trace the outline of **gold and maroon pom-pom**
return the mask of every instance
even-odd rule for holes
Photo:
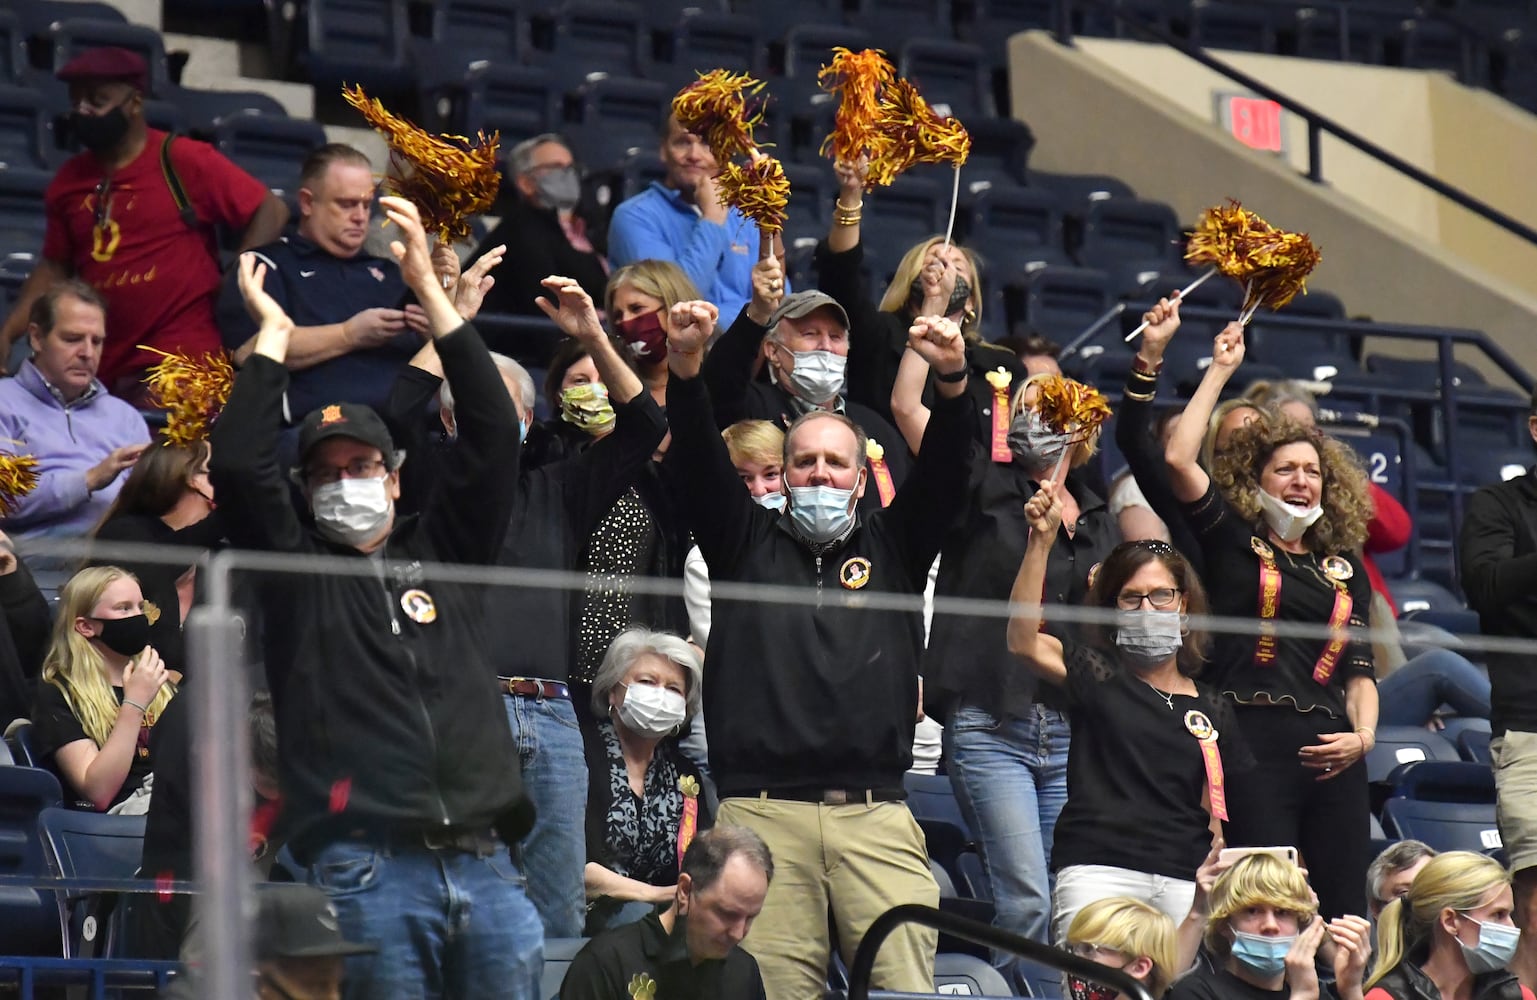
[[[167,411],[167,423],[163,437],[167,444],[185,446],[207,438],[213,423],[227,401],[233,386],[234,372],[227,355],[222,351],[195,356],[171,354],[140,345],[140,349],[158,354],[163,359],[147,370],[145,381],[155,406]]]
[[[710,148],[718,163],[723,164],[737,157],[752,157],[757,146],[753,131],[762,118],[761,107],[751,99],[763,89],[764,84],[747,74],[734,74],[723,68],[700,74],[698,80],[682,89],[673,99],[672,112],[686,131],[700,136]]]
[[[500,189],[501,175],[497,163],[499,133],[479,133],[473,138],[451,135],[434,136],[409,121],[388,111],[377,99],[369,99],[360,86],[343,87],[343,96],[388,142],[392,156],[386,179],[390,193],[411,201],[417,207],[427,234],[449,242],[468,238],[471,218],[490,210]]]
[[[782,231],[787,218],[787,206],[790,193],[790,185],[780,161],[775,158],[761,155],[745,165],[727,161],[722,167],[717,182],[722,203],[735,207],[745,216],[753,221],[764,234],[773,235]]]
[[[1202,216],[1187,242],[1186,261],[1214,266],[1224,275],[1239,281],[1245,290],[1242,317],[1245,322],[1261,307],[1277,310],[1287,304],[1299,293],[1305,293],[1305,280],[1322,258],[1306,233],[1292,233],[1274,227],[1235,200],[1226,203],[1210,208]]]
[[[970,135],[958,119],[938,115],[909,80],[899,79],[884,88],[879,99],[875,125],[869,144],[869,169],[866,182],[874,186],[888,186],[895,177],[913,165],[928,163],[950,163],[957,167],[964,164],[970,153]]]
[[[1055,432],[1071,434],[1080,439],[1085,439],[1111,417],[1113,412],[1106,396],[1091,386],[1059,375],[1052,375],[1035,383],[1038,394],[1034,409]]]
[[[0,514],[8,515],[14,513],[21,498],[35,490],[39,481],[39,476],[37,471],[38,461],[33,455],[22,455],[0,452]]]
[[[835,162],[853,162],[868,150],[876,125],[881,90],[895,80],[894,68],[881,50],[867,49],[857,52],[836,46],[831,62],[819,70],[818,81],[824,90],[841,98],[833,129],[822,145],[822,154],[831,156]]]

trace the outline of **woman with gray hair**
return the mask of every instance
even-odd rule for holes
[[[596,723],[585,730],[589,782],[587,814],[588,860],[584,874],[588,904],[587,935],[641,919],[655,907],[674,899],[680,861],[695,833],[711,825],[699,770],[679,749],[679,736],[700,710],[702,662],[699,652],[678,635],[631,626],[612,641],[594,678],[591,706]]]

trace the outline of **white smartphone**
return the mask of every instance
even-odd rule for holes
[[[1260,854],[1272,856],[1296,866],[1298,859],[1298,850],[1294,847],[1241,847],[1239,848],[1225,848],[1219,852],[1219,863],[1225,867],[1230,866],[1245,856]]]

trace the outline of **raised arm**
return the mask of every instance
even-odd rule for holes
[[[1165,453],[1173,493],[1180,502],[1190,503],[1200,499],[1210,487],[1209,473],[1199,464],[1199,454],[1209,421],[1223,390],[1241,363],[1245,352],[1242,323],[1232,322],[1215,339],[1212,363],[1208,368],[1196,392],[1185,409]]]
[[[644,391],[644,385],[633,369],[623,361],[602,327],[592,299],[575,279],[559,276],[549,276],[541,283],[551,297],[541,296],[535,300],[537,306],[566,333],[585,347],[608,391],[610,399],[617,403],[627,402]],[[713,306],[700,302],[713,312]]]
[[[1042,631],[1042,601],[1048,560],[1064,513],[1058,486],[1047,480],[1025,506],[1025,513],[1030,529],[1027,546],[1010,593],[1011,610],[1007,625],[1007,641],[1009,650],[1042,679],[1055,685],[1065,683],[1067,673],[1060,640]]]
[[[827,248],[834,253],[842,253],[852,249],[860,243],[864,188],[868,165],[868,158],[862,155],[857,162],[838,161],[834,165],[839,184],[839,192],[836,202],[831,226],[827,238]]]
[[[930,409],[921,401],[930,370],[928,362],[918,352],[904,350],[898,369],[891,397],[891,408],[894,420],[913,454],[919,454],[923,437],[930,419]]]
[[[98,811],[106,810],[120,791],[131,770],[145,708],[151,704],[169,678],[163,661],[153,648],[147,647],[130,661],[123,671],[123,702],[119,707],[111,730],[105,743],[99,748],[89,739],[76,740],[58,748],[55,758],[60,771],[77,791],[90,800]]]
[[[291,504],[288,484],[278,460],[278,440],[283,426],[283,399],[289,377],[284,365],[293,322],[263,287],[268,268],[256,254],[245,253],[238,260],[237,281],[247,309],[260,328],[252,341],[253,355],[237,376],[229,398],[211,433],[210,476],[227,521],[231,541],[238,547],[283,551],[302,551],[305,533]]]
[[[751,381],[754,364],[769,329],[768,320],[783,298],[783,266],[773,253],[758,260],[752,271],[752,297],[747,305],[713,346],[703,360],[701,374],[712,400],[718,425],[722,429],[748,416],[743,404],[743,398]]]

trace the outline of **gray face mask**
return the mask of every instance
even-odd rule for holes
[[[568,211],[574,208],[580,200],[581,188],[580,176],[574,166],[545,170],[536,176],[535,183],[538,194],[538,199],[545,207],[561,211]]]

